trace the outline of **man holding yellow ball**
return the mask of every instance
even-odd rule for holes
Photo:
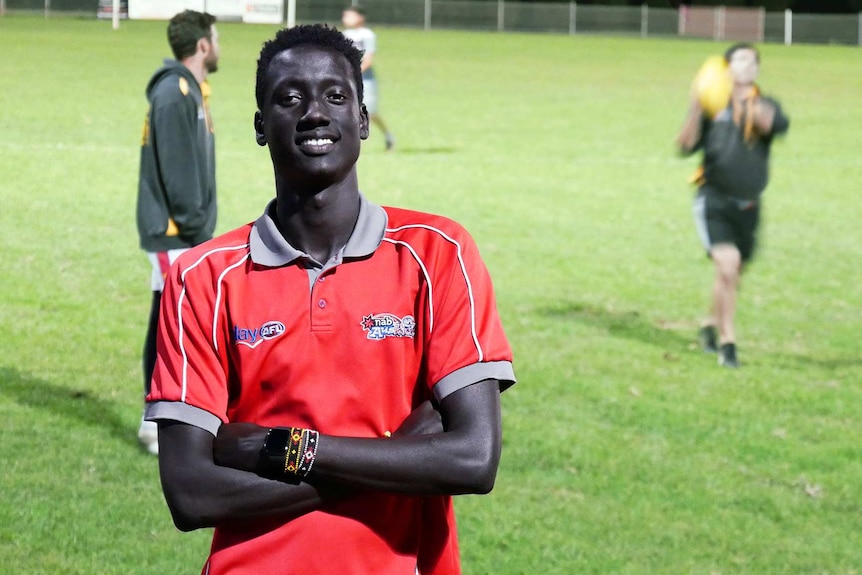
[[[683,154],[691,154],[703,149],[703,161],[694,181],[699,186],[693,207],[698,234],[714,266],[715,273],[710,313],[700,329],[700,339],[705,351],[717,353],[719,364],[731,368],[738,367],[734,321],[738,283],[744,265],[753,256],[761,206],[761,198],[768,182],[768,165],[770,149],[774,137],[786,133],[789,127],[789,120],[775,100],[762,95],[755,81],[760,69],[760,54],[753,45],[742,43],[730,46],[723,58],[708,58],[695,78],[690,109],[676,142]]]

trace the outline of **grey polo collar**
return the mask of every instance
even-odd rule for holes
[[[309,255],[290,245],[282,235],[273,218],[276,200],[274,198],[266,207],[263,214],[254,222],[250,235],[250,252],[252,261],[257,264],[269,267],[283,266],[301,258],[314,261]],[[341,253],[341,258],[361,258],[372,254],[381,243],[388,221],[388,216],[383,208],[369,201],[360,193],[360,208],[357,222],[351,235]]]

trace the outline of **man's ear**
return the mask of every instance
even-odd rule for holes
[[[254,126],[256,141],[260,146],[266,146],[267,142],[266,137],[264,133],[264,125],[262,115],[260,111],[256,111],[254,117]]]
[[[362,103],[360,106],[361,123],[360,124],[360,138],[364,140],[368,139],[369,135],[369,117],[366,106]]]
[[[211,51],[212,47],[211,42],[205,37],[203,37],[198,40],[196,47],[196,53],[206,55]]]

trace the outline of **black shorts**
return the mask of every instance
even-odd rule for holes
[[[742,261],[749,261],[755,252],[756,234],[760,217],[760,202],[743,200],[720,194],[710,189],[701,188],[693,204],[693,212],[698,234],[708,254],[714,245],[726,243],[735,245],[740,252]]]

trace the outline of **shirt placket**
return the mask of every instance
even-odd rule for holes
[[[316,276],[311,275],[310,290],[310,326],[312,332],[329,332],[333,330],[334,297],[333,299],[334,277],[337,265],[341,263],[341,255],[339,254],[332,258]],[[309,270],[310,275],[317,270]]]

